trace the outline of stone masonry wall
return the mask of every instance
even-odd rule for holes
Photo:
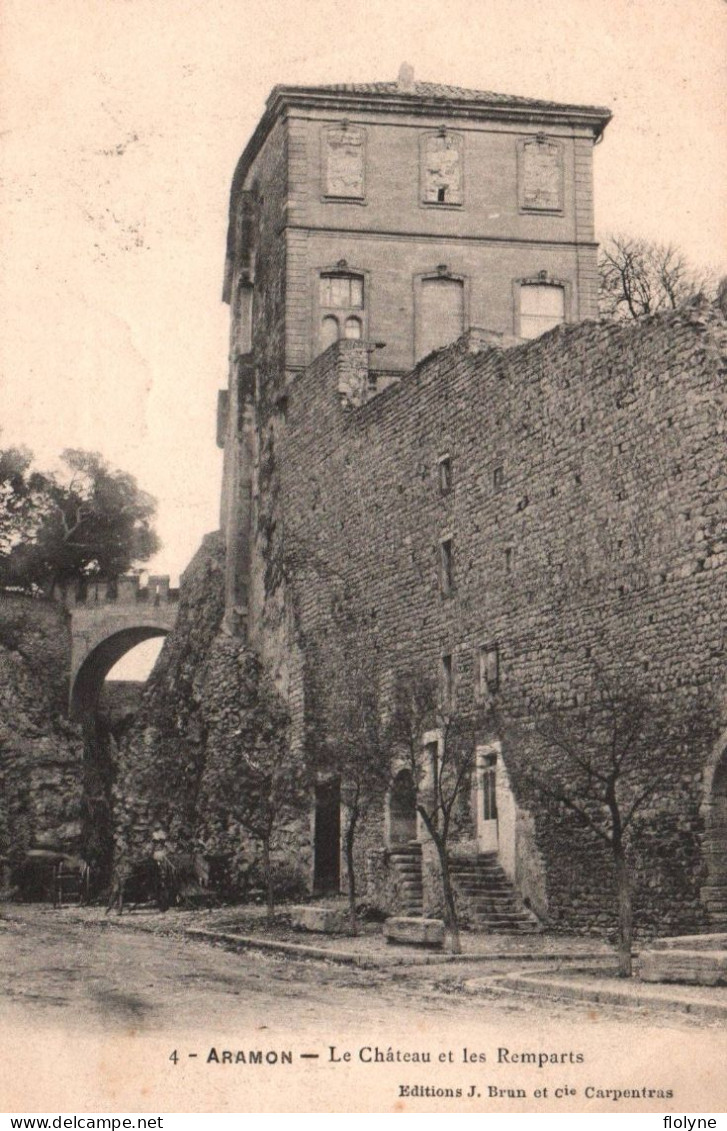
[[[695,307],[630,325],[588,323],[557,329],[535,342],[506,351],[486,347],[475,333],[428,358],[398,384],[357,408],[337,388],[342,355],[365,374],[366,344],[340,343],[318,359],[288,389],[287,421],[276,442],[280,484],[278,522],[283,524],[295,645],[324,640],[342,586],[374,638],[391,673],[422,663],[435,673],[444,654],[453,655],[456,699],[465,708],[476,695],[479,651],[498,649],[501,690],[519,717],[526,717],[540,700],[566,707],[584,703],[596,659],[610,675],[670,701],[705,704],[692,744],[676,742],[665,753],[663,789],[658,792],[641,839],[637,903],[651,924],[667,915],[671,926],[699,919],[702,768],[724,718],[719,715],[725,683],[724,644],[727,604],[724,320],[712,309]],[[549,912],[556,923],[586,926],[602,913],[610,863],[558,814],[534,813],[536,839],[546,864]],[[452,542],[453,590],[441,592],[441,542]],[[450,460],[452,489],[441,491],[438,464]]]
[[[224,608],[224,547],[218,534],[207,535],[181,579],[179,610],[175,626],[165,640],[162,650],[145,687],[138,713],[121,742],[114,796],[116,855],[141,855],[150,851],[154,831],[162,830],[174,844],[188,849],[195,835],[197,791],[204,764],[205,732],[203,713],[204,679],[208,654],[220,629]]]
[[[71,647],[70,632],[65,611],[54,602],[4,594],[0,596],[0,855],[8,857],[12,866],[17,865],[29,847],[52,847],[74,852],[80,845],[80,807],[83,766],[83,742],[80,728],[68,722],[66,716]]]

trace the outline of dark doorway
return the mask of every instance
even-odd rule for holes
[[[411,772],[403,768],[395,777],[392,786],[389,799],[389,838],[390,846],[404,844],[417,839],[416,791]]]
[[[314,867],[314,893],[322,894],[340,891],[340,834],[341,830],[340,809],[340,779],[332,779],[327,781],[317,783],[315,798]]]
[[[704,849],[707,867],[707,886],[702,889],[702,897],[706,904],[712,925],[722,930],[727,926],[727,750],[725,748],[714,774],[706,821]]]

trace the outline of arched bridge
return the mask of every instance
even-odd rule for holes
[[[72,643],[70,692],[70,715],[77,720],[95,709],[101,688],[108,673],[120,658],[138,644],[149,638],[167,635],[175,624],[178,606],[178,590],[170,589],[168,576],[150,576],[147,585],[142,586],[137,575],[120,577],[114,585],[103,582],[90,584],[84,594],[78,593],[70,604]]]

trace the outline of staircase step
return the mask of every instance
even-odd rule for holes
[[[501,866],[496,854],[484,854],[475,858],[455,857],[450,860],[451,875],[455,889],[462,900],[466,901],[473,925],[494,933],[532,933],[540,930],[536,918],[522,908],[516,892]]]
[[[390,861],[398,879],[400,912],[405,916],[417,918],[424,916],[421,845],[416,843],[407,845],[398,845],[390,851]]]
[[[540,925],[533,915],[521,907],[517,894],[502,868],[496,854],[482,854],[476,858],[456,857],[450,859],[450,872],[456,893],[467,903],[473,925],[488,932],[507,934],[535,933],[540,930]],[[390,851],[390,861],[398,879],[399,899],[402,914],[414,917],[424,916],[421,845],[399,845]]]

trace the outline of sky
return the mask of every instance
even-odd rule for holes
[[[159,500],[158,528],[164,547],[150,567],[178,578],[205,533],[218,525],[221,459],[213,438],[217,389],[226,384],[228,314],[220,299],[229,186],[233,169],[275,83],[313,84],[394,79],[405,59],[420,79],[569,102],[607,105],[615,115],[594,155],[597,235],[619,230],[679,245],[695,263],[727,272],[726,120],[727,3],[718,0],[273,0],[1,0],[0,17],[1,264],[0,269],[0,443],[26,444],[47,467],[66,446],[98,450]]]

